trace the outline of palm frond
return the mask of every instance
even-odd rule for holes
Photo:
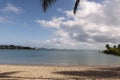
[[[51,6],[51,4],[52,4],[57,0],[42,0],[42,7],[44,12],[46,12],[47,8]]]
[[[75,15],[80,1],[81,0],[76,0],[73,12]]]

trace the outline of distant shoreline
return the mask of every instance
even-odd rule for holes
[[[26,46],[14,45],[0,45],[0,49],[6,49],[4,50],[9,49],[14,49],[12,50],[16,49],[15,50],[21,49],[24,50],[22,49],[33,50],[37,48],[34,48]]]
[[[50,48],[52,49],[46,48],[38,48],[25,46],[17,45],[0,45],[0,50],[69,50],[74,51],[74,49],[60,49]]]
[[[90,65],[86,64],[85,66],[85,64],[79,65],[63,65],[59,64],[61,65],[55,64],[9,64],[3,63],[1,64],[0,62],[0,65],[8,65],[12,66],[10,65],[17,66],[49,66],[53,67],[51,66],[60,67],[81,67],[79,66],[84,67],[89,67],[87,66],[92,67],[116,67],[120,66],[120,65]]]

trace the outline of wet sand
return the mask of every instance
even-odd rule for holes
[[[120,80],[120,67],[118,66],[113,66],[115,67],[109,66],[39,66],[17,65],[0,65],[0,80]]]

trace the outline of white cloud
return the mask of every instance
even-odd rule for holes
[[[57,28],[58,30],[61,26],[59,25],[66,19],[64,17],[60,17],[58,18],[54,17],[49,21],[41,20],[37,20],[36,22],[43,26],[53,28]]]
[[[18,14],[22,12],[22,8],[14,6],[13,4],[7,3],[5,8],[2,9],[2,11],[7,12],[12,12]]]
[[[6,17],[0,16],[0,23],[3,23],[8,21],[8,17]]]
[[[81,0],[81,3],[76,15],[73,15],[73,11],[67,11],[69,10],[64,11],[65,15],[66,16],[62,17],[52,18],[52,19],[48,21],[44,20],[38,20],[38,23],[43,26],[53,28],[57,29],[56,30],[54,34],[55,34],[54,41],[53,39],[49,40],[48,39],[49,45],[51,42],[51,46],[58,44],[59,44],[59,47],[64,48],[64,47],[69,48],[91,48],[95,46],[96,46],[99,48],[100,48],[106,44],[104,43],[109,43],[114,44],[119,43],[120,39],[120,4],[120,0],[105,0],[101,3],[97,3],[93,1],[92,2],[87,0]],[[63,11],[62,12],[63,14]]]

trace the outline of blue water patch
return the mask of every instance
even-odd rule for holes
[[[100,53],[99,52],[98,50],[78,50],[74,51],[70,50],[0,50],[0,64],[15,64],[32,65],[120,65],[120,57],[115,56],[111,55],[108,55]]]

